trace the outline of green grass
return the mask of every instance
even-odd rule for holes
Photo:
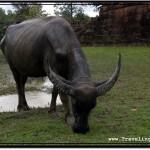
[[[122,137],[133,138],[150,138],[150,66],[150,47],[139,47],[83,47],[90,69],[93,79],[99,81],[103,80],[111,76],[114,71],[117,61],[118,57],[118,53],[122,53],[122,66],[120,75],[118,80],[113,89],[103,96],[97,98],[97,105],[92,111],[90,115],[89,121],[90,127],[90,132],[86,134],[74,134],[69,126],[65,123],[64,118],[64,110],[62,106],[58,106],[58,111],[61,113],[59,118],[55,119],[49,116],[47,112],[47,108],[32,109],[32,110],[28,112],[16,113],[0,113],[0,145],[7,144],[11,145],[13,144],[23,144],[28,143],[27,145],[31,144],[56,146],[63,145],[67,146],[70,145],[89,145],[87,146],[98,145],[102,146],[105,145],[110,146],[114,145],[115,146],[120,144],[127,146],[135,145],[134,146],[143,145],[145,146],[150,145],[150,142],[146,141],[144,142],[124,141],[109,141],[108,138],[117,138],[121,139]],[[3,62],[0,68],[0,80],[4,83],[2,71],[10,72]],[[0,58],[2,58],[1,53],[0,54]],[[2,70],[3,66],[5,69]]]

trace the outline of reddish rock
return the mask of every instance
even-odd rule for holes
[[[94,18],[89,22],[73,22],[71,23],[82,46],[83,45],[99,45],[118,44],[149,44],[150,42],[150,2],[137,2],[133,3],[129,2],[127,3],[123,2],[111,3],[110,5],[109,1],[107,4],[102,5],[99,13],[99,17]]]

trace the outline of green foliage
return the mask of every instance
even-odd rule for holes
[[[56,16],[61,16],[67,20],[88,20],[90,17],[89,16],[84,14],[84,12],[83,8],[79,5],[72,4],[71,2],[69,3],[61,3],[61,5],[59,4],[54,5],[55,8],[54,13]]]
[[[42,10],[42,5],[35,5],[31,7],[30,6],[29,12],[27,18],[36,18],[41,17],[45,17],[49,14],[44,13],[46,12]]]
[[[5,9],[4,11],[1,7],[0,10],[0,41],[4,35],[5,31],[5,29],[7,26],[8,25],[12,22],[14,21],[14,15],[11,10],[8,10],[7,14],[5,13]]]
[[[39,3],[34,3],[34,4],[30,2],[26,3],[28,2],[24,3],[25,2],[19,2],[15,3],[17,2],[12,2],[12,6],[14,7],[15,11],[15,20],[16,22],[20,22],[26,19],[33,18],[41,17],[45,17],[49,14],[44,13],[46,12],[42,10],[42,5]]]
[[[91,18],[87,15],[82,12],[84,11],[80,11],[74,16],[74,20],[79,21],[85,21],[83,20],[89,21],[90,19]]]
[[[13,12],[10,10],[9,9],[6,15],[5,9],[4,11],[1,7],[0,10],[0,40],[1,40],[5,33],[6,28],[11,24],[20,22],[22,21],[30,18],[45,17],[48,15],[45,11],[42,10],[42,5],[39,3],[34,3],[34,6],[33,3],[13,2],[12,5],[14,7],[15,11]]]
[[[7,13],[6,17],[7,15],[6,19],[6,23],[9,24],[13,22],[14,22],[15,18],[15,14],[10,10],[8,10]]]
[[[131,141],[122,141],[121,138],[124,137],[128,137],[139,138],[137,137],[149,138],[150,132],[150,128],[149,124],[150,120],[149,114],[150,106],[149,108],[150,99],[150,80],[149,76],[150,72],[149,65],[150,67],[150,52],[149,47],[124,47],[83,47],[89,66],[91,74],[93,79],[99,81],[103,80],[111,76],[114,71],[115,67],[117,63],[118,53],[122,53],[122,65],[120,75],[118,80],[113,88],[106,95],[97,98],[97,105],[92,111],[90,115],[89,122],[91,128],[90,132],[84,135],[82,134],[74,134],[69,126],[65,123],[64,118],[64,110],[62,106],[57,107],[58,112],[60,113],[60,117],[55,119],[50,116],[47,112],[47,108],[39,109],[33,109],[29,112],[5,113],[0,113],[0,145],[5,144],[10,144],[17,143],[17,145],[22,144],[29,143],[26,145],[60,146],[58,145],[70,146],[68,145],[81,146],[104,146],[116,146],[121,145],[130,146],[134,145],[135,146],[150,146],[150,143],[146,141]],[[119,138],[121,141],[109,141],[109,138]],[[0,76],[0,79],[3,80],[6,76]],[[0,69],[0,73],[4,72],[4,68]]]
[[[1,7],[0,10],[0,39],[3,37],[4,33],[3,27],[4,27],[6,16],[5,12]]]
[[[20,22],[26,19],[26,16],[28,16],[28,13],[31,6],[30,3],[16,3],[18,2],[14,3],[16,2],[12,3],[13,8],[14,6],[15,12],[15,20],[16,22]]]

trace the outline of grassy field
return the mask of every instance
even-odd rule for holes
[[[47,112],[48,108],[33,109],[29,112],[5,113],[0,113],[0,145],[13,145],[20,144],[50,146],[58,146],[62,145],[67,146],[71,145],[76,146],[116,146],[120,145],[131,146],[150,146],[150,47],[84,47],[83,49],[85,53],[93,79],[98,81],[103,80],[111,76],[114,71],[118,57],[118,53],[122,53],[122,67],[119,79],[112,90],[102,97],[98,97],[97,101],[97,105],[92,111],[90,115],[89,122],[91,130],[86,134],[74,134],[69,126],[64,122],[64,111],[62,106],[57,107],[60,113],[60,117],[56,119],[50,117]],[[1,53],[0,51],[0,86],[1,84],[0,95],[15,91],[15,84],[6,83],[6,75],[8,78],[10,73]]]

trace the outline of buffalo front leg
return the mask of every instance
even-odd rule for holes
[[[72,115],[71,114],[70,110],[69,99],[67,95],[62,93],[59,93],[60,98],[61,100],[66,113],[65,117],[65,121],[70,125],[73,125],[74,121],[74,119]]]
[[[23,111],[21,110],[25,111],[30,110],[30,109],[26,101],[24,89],[25,88],[25,84],[27,80],[28,77],[21,74],[17,71],[14,67],[10,66],[11,71],[12,70],[14,78],[16,83],[18,95],[18,100],[19,100],[17,108],[18,111]]]
[[[52,97],[49,111],[47,112],[50,113],[52,117],[58,117],[59,116],[56,111],[56,101],[58,94],[58,92],[56,88],[54,87],[52,91]]]

